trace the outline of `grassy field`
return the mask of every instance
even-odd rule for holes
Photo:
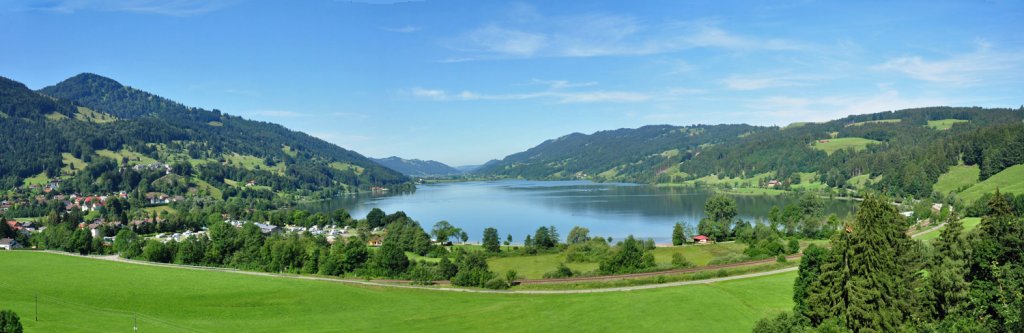
[[[903,120],[901,119],[886,119],[882,120],[876,120],[860,122],[850,124],[847,126],[862,126],[868,124],[884,124],[899,123]]]
[[[545,273],[553,271],[558,267],[559,263],[565,262],[563,254],[542,254],[531,256],[518,256],[498,258],[493,258],[488,260],[488,265],[491,271],[503,274],[509,270],[514,269],[521,277],[531,279],[537,279],[542,278]],[[586,272],[595,271],[598,267],[598,263],[568,263],[565,265],[575,271]]]
[[[148,214],[152,214],[153,212],[157,212],[158,216],[162,216],[166,211],[166,214],[173,214],[177,213],[177,210],[169,206],[163,205],[165,206],[158,206],[148,207],[144,208],[144,211]]]
[[[854,176],[847,180],[847,183],[851,185],[857,189],[863,189],[872,184],[877,182],[881,180],[881,176],[875,177],[877,178],[872,179],[869,174],[861,174],[863,175]]]
[[[62,173],[68,175],[72,174],[74,169],[74,171],[82,170],[87,167],[89,164],[80,159],[76,158],[70,153],[62,153]],[[73,165],[73,171],[72,169]]]
[[[878,141],[862,138],[852,137],[847,138],[842,138],[828,139],[828,141],[824,143],[817,141],[815,141],[811,144],[814,148],[825,151],[827,154],[831,154],[838,150],[850,148],[857,150],[863,150],[867,145],[881,143]]]
[[[673,253],[680,253],[688,260],[698,266],[704,266],[714,259],[736,256],[741,256],[746,245],[734,242],[707,245],[674,247],[658,247],[653,250],[656,264],[662,268],[671,268],[672,257]],[[516,270],[519,275],[525,278],[536,279],[542,278],[545,273],[556,270],[559,264],[565,262],[564,254],[542,254],[530,256],[518,256],[494,258],[487,261],[492,272],[503,273],[511,269]],[[598,270],[598,263],[566,263],[567,266],[576,271],[585,272]]]
[[[242,155],[235,153],[223,155],[228,164],[250,170],[263,170],[277,173],[280,175],[285,173],[285,163],[279,163],[274,166],[270,166],[266,164],[264,159],[250,155]]]
[[[109,150],[97,150],[96,153],[101,156],[107,157],[115,160],[120,166],[122,163],[122,158],[128,158],[128,165],[147,164],[157,163],[157,161],[149,157],[133,151],[123,149],[116,152]]]
[[[23,182],[24,185],[43,185],[48,183],[50,179],[45,171],[34,176],[24,179]]]
[[[965,218],[961,220],[964,226],[964,231],[969,231],[974,229],[981,223],[981,218],[972,217],[970,218]],[[943,227],[918,236],[914,239],[926,241],[930,241],[936,238],[941,234],[941,230],[945,228]]]
[[[980,170],[978,166],[973,166],[960,165],[950,167],[948,171],[940,176],[938,180],[933,186],[933,191],[943,194],[947,194],[951,192],[955,192],[959,190],[973,185],[978,182]]]
[[[98,123],[108,123],[113,122],[117,120],[117,118],[111,115],[104,113],[95,111],[85,107],[78,106],[75,116],[76,119],[82,121]]]
[[[677,331],[681,328],[698,328],[702,332],[749,332],[755,320],[792,307],[791,292],[795,272],[726,282],[628,292],[558,295],[478,294],[355,286],[331,282],[290,279],[117,263],[44,253],[16,251],[0,253],[0,266],[11,274],[0,274],[0,294],[4,295],[3,306],[20,314],[26,332],[89,332],[132,331],[133,313],[138,313],[139,332],[275,332],[290,331],[313,332],[355,331],[558,331],[614,332],[629,331]],[[33,321],[34,297],[39,294],[39,322]]]
[[[816,172],[805,173],[801,172],[799,175],[801,180],[800,184],[792,184],[791,188],[795,189],[814,190],[821,190],[827,188],[827,185],[818,180],[818,176]]]
[[[954,124],[961,123],[965,123],[969,120],[953,119],[943,119],[941,120],[934,120],[928,121],[926,126],[933,129],[940,130],[947,130],[951,128]]]
[[[967,189],[960,193],[959,197],[968,203],[973,202],[986,193],[993,193],[997,188],[1004,193],[1011,193],[1020,194],[1024,193],[1024,164],[1010,167]]]

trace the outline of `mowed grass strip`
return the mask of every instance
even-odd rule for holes
[[[972,203],[986,193],[994,193],[997,189],[1004,193],[1024,194],[1024,163],[1010,167],[967,189],[960,193],[959,197],[968,203]]]
[[[825,151],[827,154],[831,154],[839,150],[851,148],[855,150],[863,150],[870,144],[877,144],[882,142],[864,138],[852,137],[846,138],[826,139],[815,141],[811,144],[814,148]]]
[[[315,281],[120,263],[38,252],[0,251],[0,264],[9,274],[0,274],[0,294],[4,295],[3,307],[15,310],[21,317],[27,332],[91,332],[132,331],[133,312],[138,312],[139,330],[146,332],[323,332],[371,330],[391,332],[424,331],[575,331],[598,332],[647,331],[678,331],[696,328],[703,332],[749,332],[757,319],[791,308],[791,291],[795,272],[717,283],[627,292],[557,295],[483,294],[356,286],[326,281]],[[39,293],[39,322],[33,320],[34,298]]]
[[[585,273],[598,270],[598,263],[565,263],[565,254],[557,254],[544,254],[525,256],[498,257],[489,259],[488,264],[491,271],[502,274],[510,270],[516,270],[520,277],[531,279],[541,279],[545,273],[555,271],[562,262],[572,270]],[[690,262],[698,266],[706,266],[713,260],[718,259],[742,256],[746,245],[734,242],[703,245],[692,245],[672,247],[658,247],[652,251],[657,265],[663,269],[672,268],[672,257],[674,253],[679,253]]]
[[[951,166],[947,172],[941,175],[933,186],[933,191],[944,195],[953,192],[966,188],[978,183],[980,168],[976,165],[972,166],[960,165],[955,166]]]

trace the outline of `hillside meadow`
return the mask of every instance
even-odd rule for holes
[[[795,272],[725,282],[627,292],[558,295],[488,294],[357,286],[327,281],[316,281],[128,264],[38,252],[0,251],[0,265],[7,272],[0,275],[0,292],[3,308],[11,308],[20,314],[27,332],[70,332],[131,331],[135,312],[141,332],[323,332],[371,330],[382,331],[578,331],[594,332],[647,331],[676,331],[700,327],[701,332],[749,332],[755,320],[791,307],[791,292]],[[34,297],[39,294],[39,322],[33,320]]]

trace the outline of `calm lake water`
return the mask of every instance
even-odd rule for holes
[[[685,188],[669,188],[630,184],[595,183],[586,181],[538,181],[502,180],[503,181],[468,182],[420,185],[414,193],[380,195],[366,194],[341,197],[333,200],[308,204],[304,208],[316,211],[327,211],[345,207],[354,217],[364,217],[373,208],[380,208],[389,214],[402,210],[429,231],[436,221],[446,220],[468,232],[471,241],[480,241],[484,227],[496,227],[503,242],[507,234],[511,234],[515,243],[521,243],[527,234],[532,235],[538,227],[555,225],[563,240],[573,226],[589,227],[591,236],[610,236],[619,241],[630,234],[644,238],[654,238],[658,243],[669,242],[673,225],[677,222],[688,223],[695,226],[703,216],[703,206],[711,192]],[[736,199],[740,217],[745,220],[765,219],[772,205],[782,206],[797,201],[796,195],[769,196],[737,195]],[[857,203],[847,200],[826,200],[826,214],[835,213],[841,217],[851,214]]]

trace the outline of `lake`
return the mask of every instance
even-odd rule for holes
[[[302,207],[312,211],[329,211],[344,207],[354,217],[363,218],[373,208],[380,208],[389,214],[401,210],[418,222],[429,232],[434,223],[445,220],[467,232],[472,241],[480,241],[484,228],[496,227],[503,242],[507,234],[511,234],[515,243],[521,243],[527,234],[532,235],[539,226],[555,226],[563,240],[573,226],[582,226],[590,229],[590,236],[612,236],[614,240],[620,240],[631,234],[643,238],[653,238],[660,243],[670,242],[673,225],[677,222],[684,222],[695,226],[703,216],[703,205],[712,192],[699,189],[582,181],[544,181],[503,180],[420,185],[412,193],[350,195],[327,201],[307,204]],[[767,221],[767,215],[772,206],[783,206],[797,201],[797,195],[735,195],[740,218],[751,221],[760,218]],[[826,200],[826,214],[834,213],[842,217],[852,213],[857,202],[847,200]]]

